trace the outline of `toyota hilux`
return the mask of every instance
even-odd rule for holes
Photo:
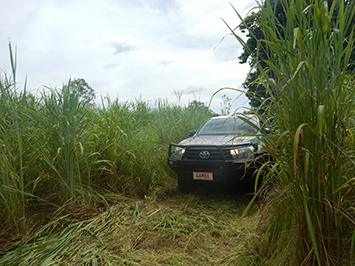
[[[177,175],[179,188],[181,192],[190,192],[203,185],[222,186],[233,189],[240,190],[252,190],[255,186],[255,171],[257,167],[257,162],[266,151],[264,147],[263,138],[261,132],[259,119],[255,116],[235,116],[218,116],[210,118],[202,124],[198,130],[193,130],[189,131],[189,137],[178,144],[171,143],[169,147],[168,156],[168,165]]]

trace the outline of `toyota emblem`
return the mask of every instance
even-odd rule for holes
[[[210,153],[207,151],[202,151],[199,153],[199,157],[202,159],[208,159],[210,157]]]

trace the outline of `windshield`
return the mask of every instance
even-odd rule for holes
[[[200,135],[216,135],[221,134],[225,135],[230,134],[240,134],[255,133],[257,132],[256,128],[245,122],[241,119],[237,117],[232,117],[228,118],[209,119],[199,130],[198,133]],[[256,124],[256,123],[255,119],[254,121],[250,121],[254,124]]]

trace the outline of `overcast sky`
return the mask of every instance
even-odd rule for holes
[[[241,47],[234,37],[229,36],[217,46],[221,39],[230,33],[221,18],[234,28],[240,21],[227,0],[71,0],[0,0],[0,69],[11,74],[8,45],[10,40],[17,53],[17,81],[20,88],[27,76],[27,88],[35,93],[46,87],[59,88],[71,78],[84,78],[95,91],[97,99],[105,96],[122,101],[133,100],[140,97],[144,100],[153,102],[157,99],[164,99],[172,103],[177,101],[176,92],[182,93],[180,104],[185,105],[194,100],[207,103],[216,90],[225,87],[240,88],[249,70],[248,64],[240,64],[237,58],[242,52]],[[246,96],[238,97],[239,93],[225,90],[214,97],[211,108],[220,113],[222,97],[225,93],[234,100],[233,108],[249,105]],[[230,0],[231,4],[244,16],[251,8],[256,6],[255,0]]]

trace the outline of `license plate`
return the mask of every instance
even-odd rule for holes
[[[204,180],[213,181],[213,173],[203,172],[193,172],[193,179],[196,180]]]

